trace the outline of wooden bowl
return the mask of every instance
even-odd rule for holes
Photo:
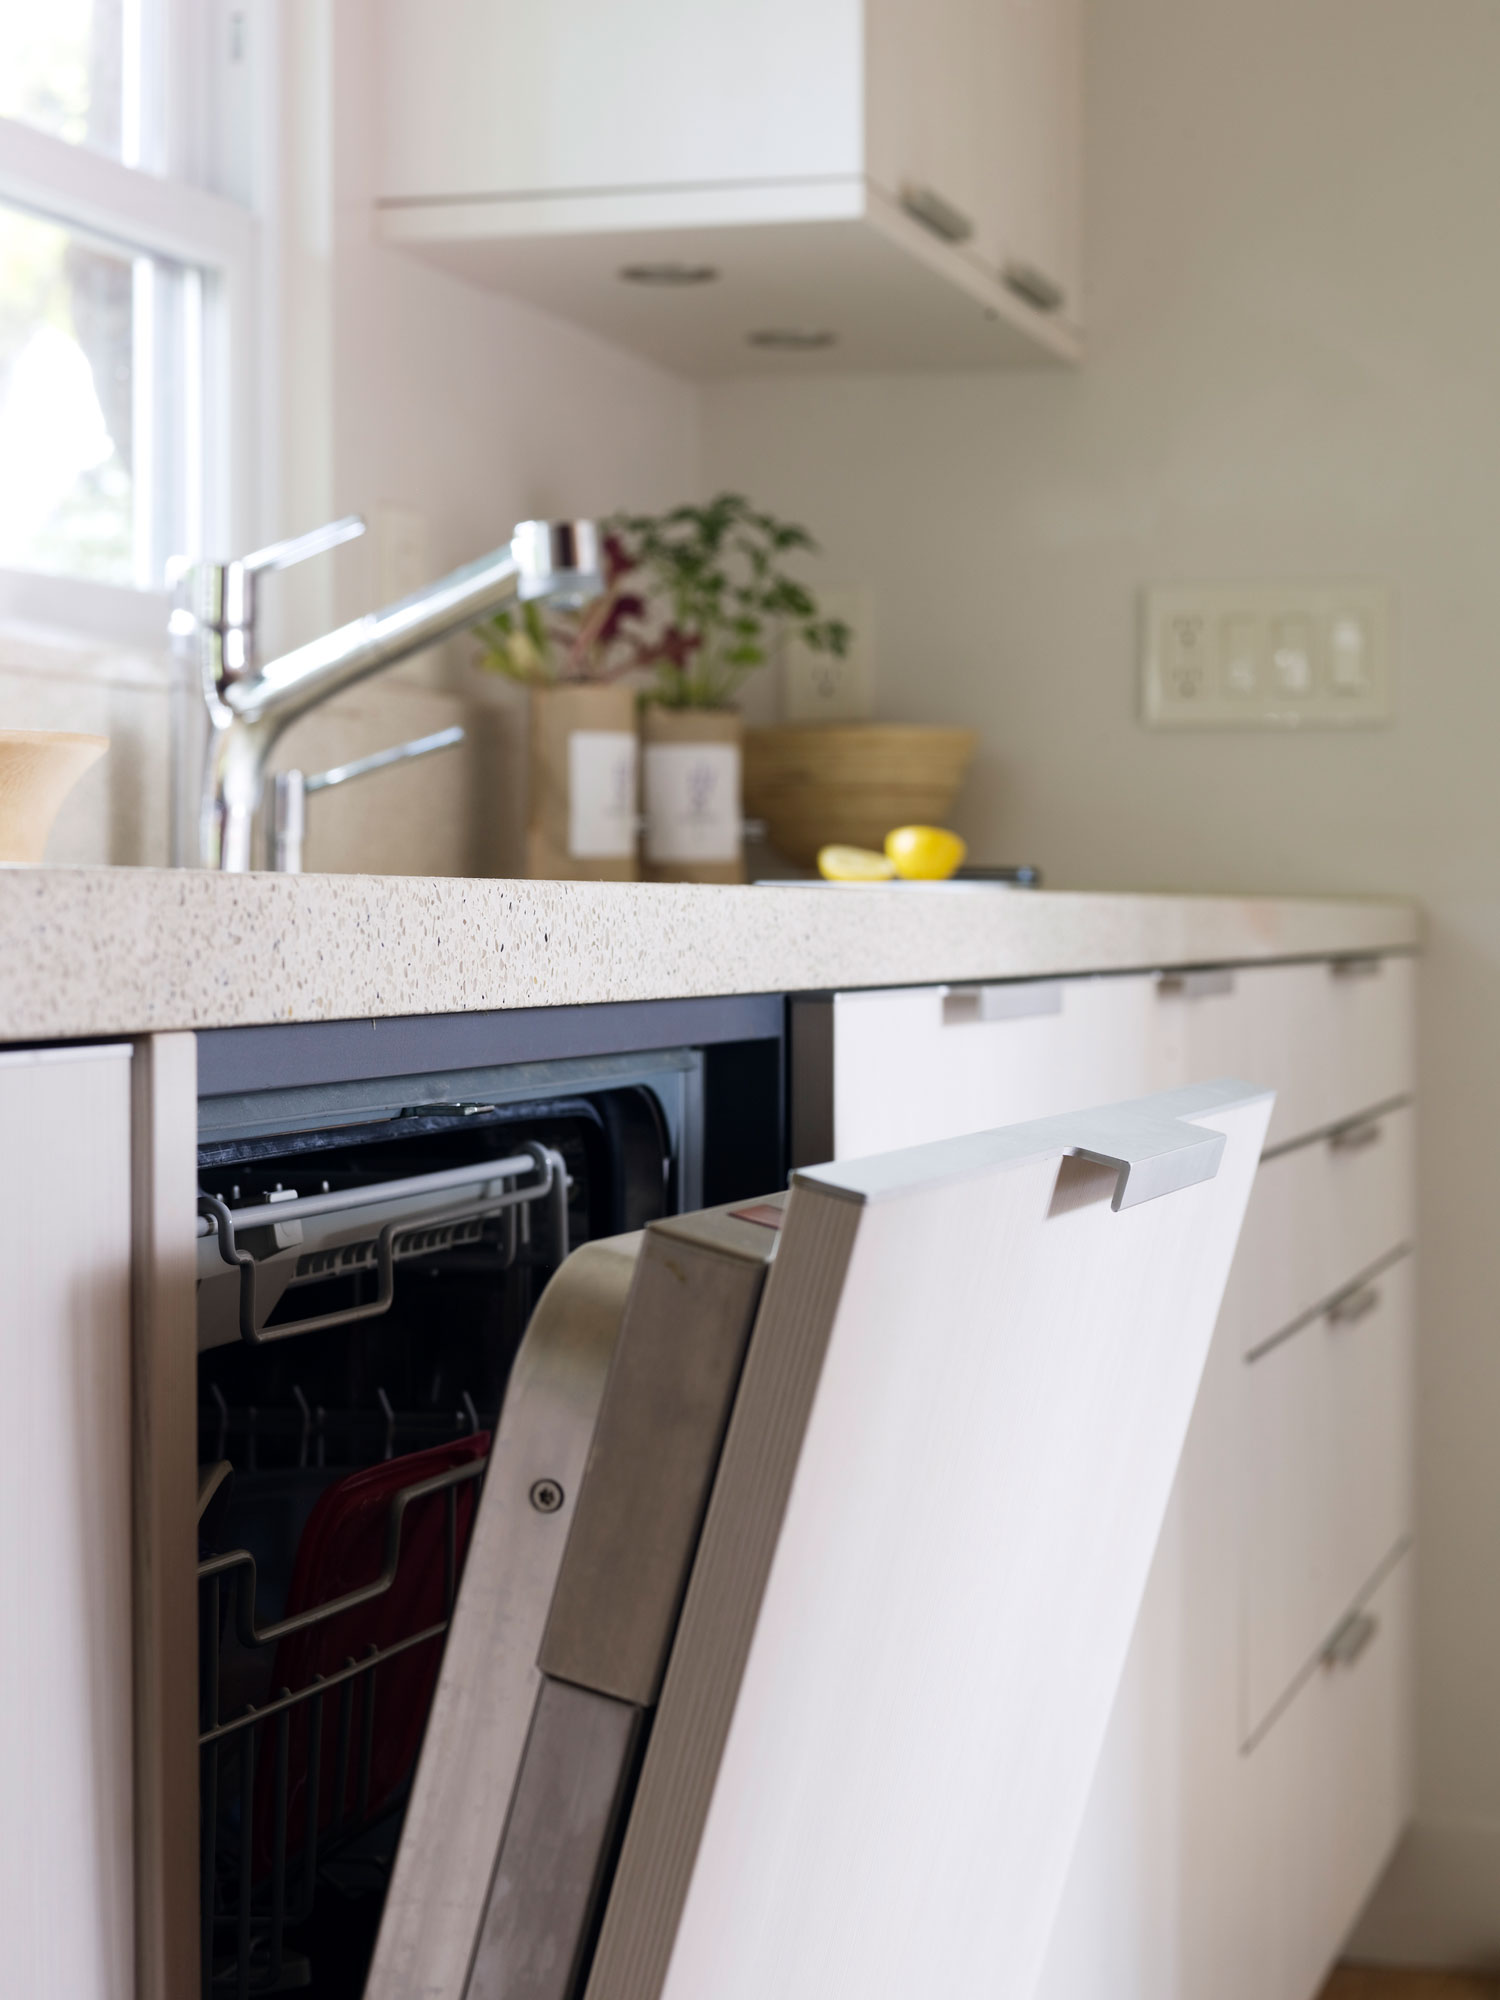
[[[105,753],[109,739],[100,735],[38,730],[0,730],[0,863],[39,864],[57,812],[79,777]]]
[[[753,729],[746,732],[744,780],[746,811],[766,822],[771,845],[791,863],[813,868],[819,848],[831,842],[878,849],[891,829],[908,824],[944,824],[976,746],[975,732],[966,729],[916,725],[823,723]]]

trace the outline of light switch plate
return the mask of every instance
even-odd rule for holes
[[[1206,584],[1150,588],[1145,592],[1142,631],[1142,714],[1150,727],[1283,728],[1370,726],[1390,719],[1390,590],[1367,582],[1343,584]]]
[[[857,589],[818,589],[817,600],[821,617],[842,619],[852,630],[848,652],[842,657],[810,649],[794,638],[788,641],[782,664],[783,709],[786,721],[798,723],[820,721],[858,722],[870,718],[873,703],[872,640],[872,609],[868,592]]]

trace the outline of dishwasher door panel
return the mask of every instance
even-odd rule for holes
[[[465,1620],[487,1628],[464,1673],[530,1691],[529,1732],[518,1764],[443,1715],[446,1662],[368,1994],[453,2000],[824,2000],[833,1991],[875,2000],[978,1991],[1021,1999],[1040,1967],[1148,1571],[1270,1110],[1269,1094],[1227,1082],[797,1174],[788,1197],[650,1225],[643,1237],[546,1631],[512,1629],[475,1540],[448,1649],[456,1695]],[[639,1419],[705,1341],[719,1345],[697,1418],[663,1425],[659,1452]],[[436,1813],[488,1793],[484,1826],[470,1818],[471,1856],[429,1846]],[[709,1381],[728,1386],[711,1465],[703,1459]],[[482,1508],[513,1511],[525,1502],[492,1475]],[[649,1599],[659,1657],[629,1614]],[[704,1276],[719,1263],[729,1274],[715,1297]]]

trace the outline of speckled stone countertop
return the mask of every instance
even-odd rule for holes
[[[943,982],[1355,953],[1415,946],[1420,932],[1416,908],[1403,902],[925,889],[732,888],[317,875],[295,877],[116,868],[0,868],[0,1042],[288,1022],[366,1018],[687,996]]]

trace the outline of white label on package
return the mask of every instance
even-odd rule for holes
[[[627,859],[635,853],[637,810],[637,741],[629,731],[575,730],[568,737],[569,826],[567,851],[575,859]]]
[[[645,748],[646,858],[652,863],[717,863],[737,860],[741,844],[741,753],[737,744],[707,742],[696,744],[650,744]]]

